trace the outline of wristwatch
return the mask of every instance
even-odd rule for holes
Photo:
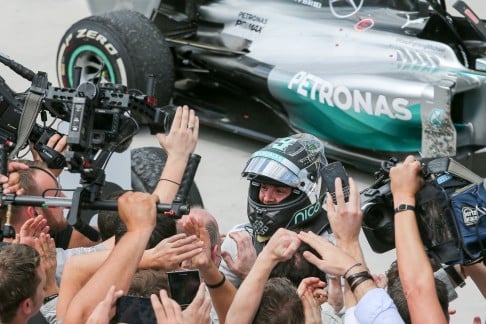
[[[415,206],[407,204],[399,204],[394,210],[395,213],[399,213],[400,212],[409,210],[414,211],[415,211]]]

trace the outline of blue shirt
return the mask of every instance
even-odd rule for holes
[[[386,324],[404,323],[393,301],[384,289],[376,288],[367,292],[359,301],[355,309],[355,315],[360,324],[373,323],[388,323]]]

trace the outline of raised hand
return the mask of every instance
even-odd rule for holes
[[[137,192],[127,192],[118,198],[118,209],[120,217],[126,226],[127,232],[144,230],[152,232],[155,226],[156,218],[156,204],[158,201],[158,197],[147,193]]]
[[[183,319],[183,315],[180,307],[174,299],[169,298],[166,291],[163,288],[160,292],[160,298],[154,294],[151,295],[151,303],[154,310],[157,321],[158,324],[180,324],[184,323]]]
[[[2,185],[4,194],[15,194],[19,195],[23,194],[24,190],[20,184],[20,176],[17,171],[26,170],[29,168],[26,164],[18,162],[8,162],[8,169],[9,175],[0,175],[0,184]]]
[[[20,230],[17,234],[16,241],[17,243],[26,244],[32,247],[36,248],[36,241],[40,236],[41,232],[45,234],[49,233],[49,227],[47,224],[47,220],[41,215],[29,219],[22,225]]]
[[[191,324],[206,324],[211,323],[210,313],[211,307],[211,299],[207,293],[205,287],[204,283],[201,283],[199,287],[198,291],[194,299],[188,307],[182,312],[183,314],[184,323]]]
[[[230,238],[234,240],[237,248],[237,256],[234,260],[229,253],[225,251],[221,251],[221,256],[230,270],[241,279],[246,278],[251,268],[255,262],[257,256],[256,251],[253,245],[251,236],[248,232],[244,231],[236,231],[228,234]]]
[[[157,134],[157,138],[162,148],[167,152],[168,156],[174,155],[186,157],[193,152],[197,144],[199,127],[199,119],[195,114],[194,110],[190,109],[185,105],[182,107],[178,107],[174,116],[170,131],[167,135],[163,133]]]
[[[114,314],[115,310],[116,302],[123,294],[123,290],[116,290],[113,284],[108,291],[105,297],[95,308],[87,320],[87,324],[104,324],[109,323]]]
[[[300,232],[298,235],[299,239],[306,243],[318,252],[319,256],[315,255],[309,251],[305,251],[303,255],[307,260],[317,266],[322,271],[334,275],[341,275],[352,265],[356,263],[355,259],[350,256],[338,247],[335,246],[325,239],[311,232]]]
[[[265,256],[270,258],[272,261],[277,262],[284,261],[290,259],[296,251],[300,245],[300,241],[296,233],[292,231],[282,228],[280,228],[274,233],[269,241],[261,253],[264,253]]]
[[[193,257],[202,252],[204,243],[203,241],[199,240],[197,236],[193,235],[189,236],[183,233],[177,234],[163,240],[153,248],[147,251],[144,257],[149,258],[150,267],[153,268],[162,269],[166,271],[171,271],[177,269],[184,260],[193,258]]]
[[[335,182],[337,206],[334,204],[329,193],[327,194],[326,203],[327,213],[330,224],[337,241],[343,241],[347,243],[350,242],[354,242],[358,241],[362,220],[362,213],[360,203],[360,195],[356,184],[352,178],[349,178],[350,194],[348,203],[345,203],[342,187],[342,183],[340,178],[336,178]]]

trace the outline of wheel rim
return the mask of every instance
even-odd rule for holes
[[[76,49],[70,59],[68,65],[68,78],[69,86],[72,87],[74,83],[73,80],[74,67],[78,66],[82,68],[81,73],[80,83],[94,80],[95,78],[99,78],[101,82],[106,82],[117,83],[116,76],[112,65],[105,54],[96,47],[89,45],[84,45]]]

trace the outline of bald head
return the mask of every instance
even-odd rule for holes
[[[213,247],[220,244],[220,238],[219,227],[216,218],[210,213],[206,210],[202,208],[198,207],[192,207],[188,215],[183,215],[177,223],[178,227],[178,232],[184,233],[184,230],[182,226],[190,217],[194,219],[199,222],[202,222],[209,234],[210,238],[211,246]]]

